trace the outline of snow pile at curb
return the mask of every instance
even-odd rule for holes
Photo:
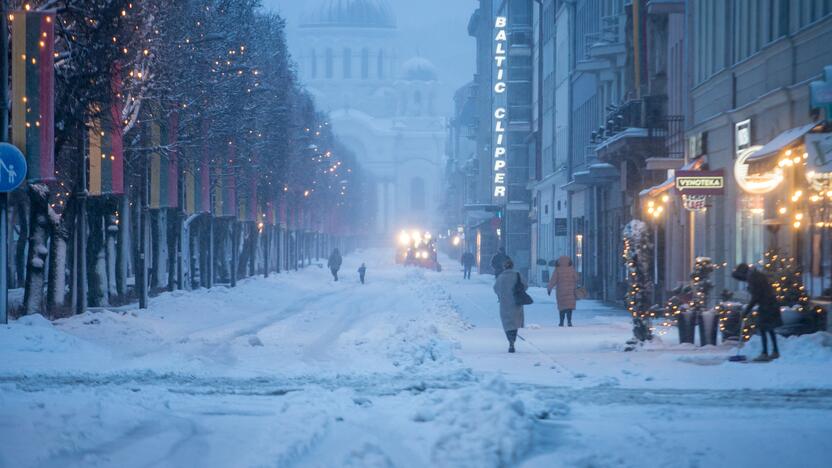
[[[0,355],[4,356],[4,362],[0,368],[0,372],[5,373],[13,370],[50,369],[55,368],[64,370],[75,367],[89,367],[108,359],[110,355],[108,351],[80,338],[57,329],[53,324],[41,315],[36,314],[23,317],[4,326],[0,326]],[[73,359],[66,359],[71,355]]]
[[[784,337],[778,337],[778,344],[781,356],[780,361],[785,362],[804,362],[828,363],[832,362],[832,334],[825,332],[818,332],[813,334],[783,338]],[[762,351],[762,345],[759,336],[755,336],[746,346],[744,350],[744,354],[753,355]]]
[[[451,393],[447,396],[440,394],[430,395],[430,402],[412,415],[412,421],[432,423],[439,432],[431,451],[431,461],[437,466],[471,467],[508,466],[514,465],[525,457],[531,449],[534,423],[525,403],[502,378],[497,377],[489,381]]]

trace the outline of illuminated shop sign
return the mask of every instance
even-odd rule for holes
[[[493,149],[493,197],[495,204],[504,202],[506,195],[506,168],[507,164],[506,135],[506,119],[507,115],[506,104],[507,79],[506,74],[507,48],[507,37],[506,33],[507,19],[503,16],[497,16],[495,22],[495,40],[494,59],[495,63],[494,92],[494,103],[495,107],[493,115],[494,142]]]
[[[755,146],[750,146],[738,152],[734,167],[734,175],[738,184],[743,191],[750,194],[760,195],[768,193],[777,188],[784,179],[782,168],[776,167],[768,172],[760,174],[753,174],[749,173],[749,166],[747,163],[747,159],[763,147],[755,144]]]
[[[675,176],[676,182],[676,189],[684,195],[721,195],[724,191],[724,172],[720,170],[718,171],[677,171]]]

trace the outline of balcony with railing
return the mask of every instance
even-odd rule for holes
[[[609,106],[604,124],[592,133],[591,141],[595,146],[595,152],[600,160],[612,162],[622,156],[639,156],[643,158],[682,158],[684,154],[684,122],[682,116],[667,116],[663,110],[665,96],[648,96],[641,99],[628,101],[620,106]]]

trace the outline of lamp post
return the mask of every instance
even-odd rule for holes
[[[669,196],[665,194],[660,197],[658,204],[655,200],[649,200],[647,204],[647,218],[651,221],[653,228],[653,273],[653,281],[654,285],[653,292],[653,302],[657,304],[659,297],[659,225],[665,213],[665,207],[669,200]]]

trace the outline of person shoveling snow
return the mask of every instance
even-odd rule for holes
[[[775,329],[783,324],[774,290],[765,274],[751,267],[747,264],[738,264],[731,276],[739,281],[748,283],[748,290],[751,297],[743,314],[743,318],[751,320],[761,337],[762,343],[762,353],[753,361],[758,362],[766,362],[779,358],[779,353],[776,336]],[[768,354],[768,336],[772,342],[772,353]],[[753,311],[756,305],[757,310]]]

